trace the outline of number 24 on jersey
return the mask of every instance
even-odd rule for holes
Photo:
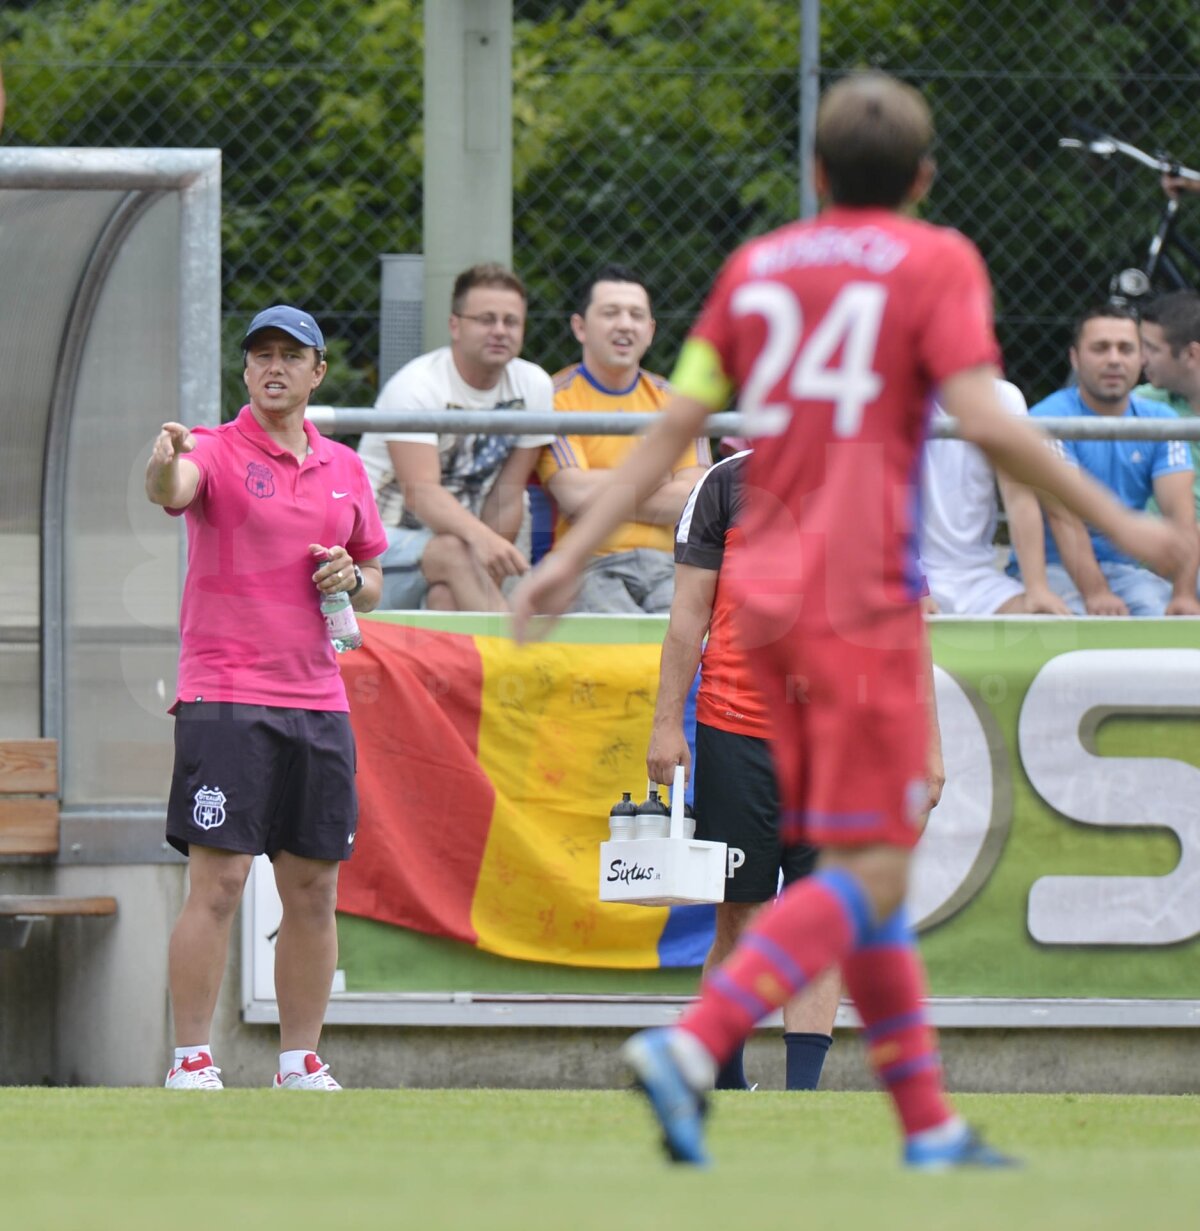
[[[766,338],[744,384],[740,404],[748,435],[777,435],[787,427],[795,401],[825,401],[834,404],[833,426],[836,436],[849,437],[859,433],[865,407],[879,396],[884,383],[874,364],[881,322],[887,299],[887,288],[875,282],[852,282],[845,285],[805,339],[802,307],[793,291],[779,282],[760,281],[743,284],[732,294],[731,308],[735,316],[760,316],[766,324]],[[766,400],[790,369],[786,388],[789,402],[770,402]],[[840,362],[833,367],[833,360],[840,350]]]

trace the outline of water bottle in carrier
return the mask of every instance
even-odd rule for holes
[[[630,792],[623,792],[621,800],[614,804],[610,812],[609,822],[610,838],[615,841],[633,839],[638,807],[632,800]]]
[[[668,809],[659,797],[657,789],[651,784],[646,800],[638,805],[635,823],[635,838],[666,838],[669,834],[670,821]]]

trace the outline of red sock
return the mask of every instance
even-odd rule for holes
[[[679,1025],[696,1036],[719,1064],[724,1064],[761,1018],[782,1005],[817,975],[849,953],[864,928],[866,906],[860,886],[844,873],[819,873],[790,885],[776,903],[761,912],[742,936],[730,957],[704,980],[699,1001],[682,1015]]]
[[[894,933],[886,940],[861,947],[843,962],[842,969],[846,987],[864,1024],[869,1061],[890,1094],[906,1135],[941,1125],[954,1114],[945,1097],[936,1033],[926,1020],[925,1004],[926,984],[923,964],[912,942],[898,941]]]

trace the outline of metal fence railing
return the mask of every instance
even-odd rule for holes
[[[515,410],[431,410],[383,411],[368,407],[338,407],[311,404],[305,415],[324,434],[351,435],[367,432],[417,432],[505,434],[636,435],[649,429],[659,416],[651,413],[599,412],[567,412],[538,408]],[[1060,439],[1115,440],[1200,440],[1200,419],[1089,416],[1085,418],[1047,417],[1033,421],[1039,430]],[[704,434],[714,439],[746,434],[746,419],[738,413],[713,414],[705,421]],[[957,421],[940,416],[930,421],[929,436],[938,439],[953,439],[959,436]]]
[[[1057,145],[1079,120],[1099,124],[1141,148],[1200,163],[1195,104],[1200,95],[1200,26],[1191,0],[839,0],[513,0],[514,261],[533,292],[525,355],[552,370],[578,356],[567,323],[576,283],[597,264],[615,259],[641,267],[654,289],[659,331],[647,365],[669,371],[681,338],[723,257],[739,241],[796,215],[801,178],[801,13],[819,12],[819,84],[869,64],[898,74],[927,92],[938,118],[940,175],[925,215],[959,227],[980,245],[993,272],[1007,372],[1033,403],[1056,387],[1064,374],[1069,322],[1147,240],[1162,199],[1156,177],[1135,164],[1101,163]],[[0,8],[0,52],[8,93],[6,144],[221,147],[224,157],[223,260],[226,406],[240,398],[237,329],[264,303],[283,297],[302,302],[327,325],[332,362],[323,395],[336,404],[367,405],[377,390],[379,255],[421,251],[422,6],[418,0],[267,0],[250,11],[222,0],[22,0]],[[1181,226],[1200,235],[1200,196],[1181,209]]]

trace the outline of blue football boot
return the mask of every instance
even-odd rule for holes
[[[1022,1165],[1017,1159],[999,1152],[986,1144],[975,1130],[965,1125],[962,1134],[949,1142],[931,1143],[911,1139],[905,1144],[904,1163],[909,1169],[933,1172],[962,1168],[981,1168],[988,1169],[1017,1168]]]
[[[704,1144],[703,1121],[707,1108],[705,1097],[688,1083],[678,1062],[672,1054],[670,1044],[671,1028],[658,1028],[640,1032],[625,1043],[621,1050],[621,1057],[633,1072],[636,1086],[644,1093],[663,1132],[664,1145],[671,1159],[676,1162],[701,1167],[708,1166],[710,1161]]]

